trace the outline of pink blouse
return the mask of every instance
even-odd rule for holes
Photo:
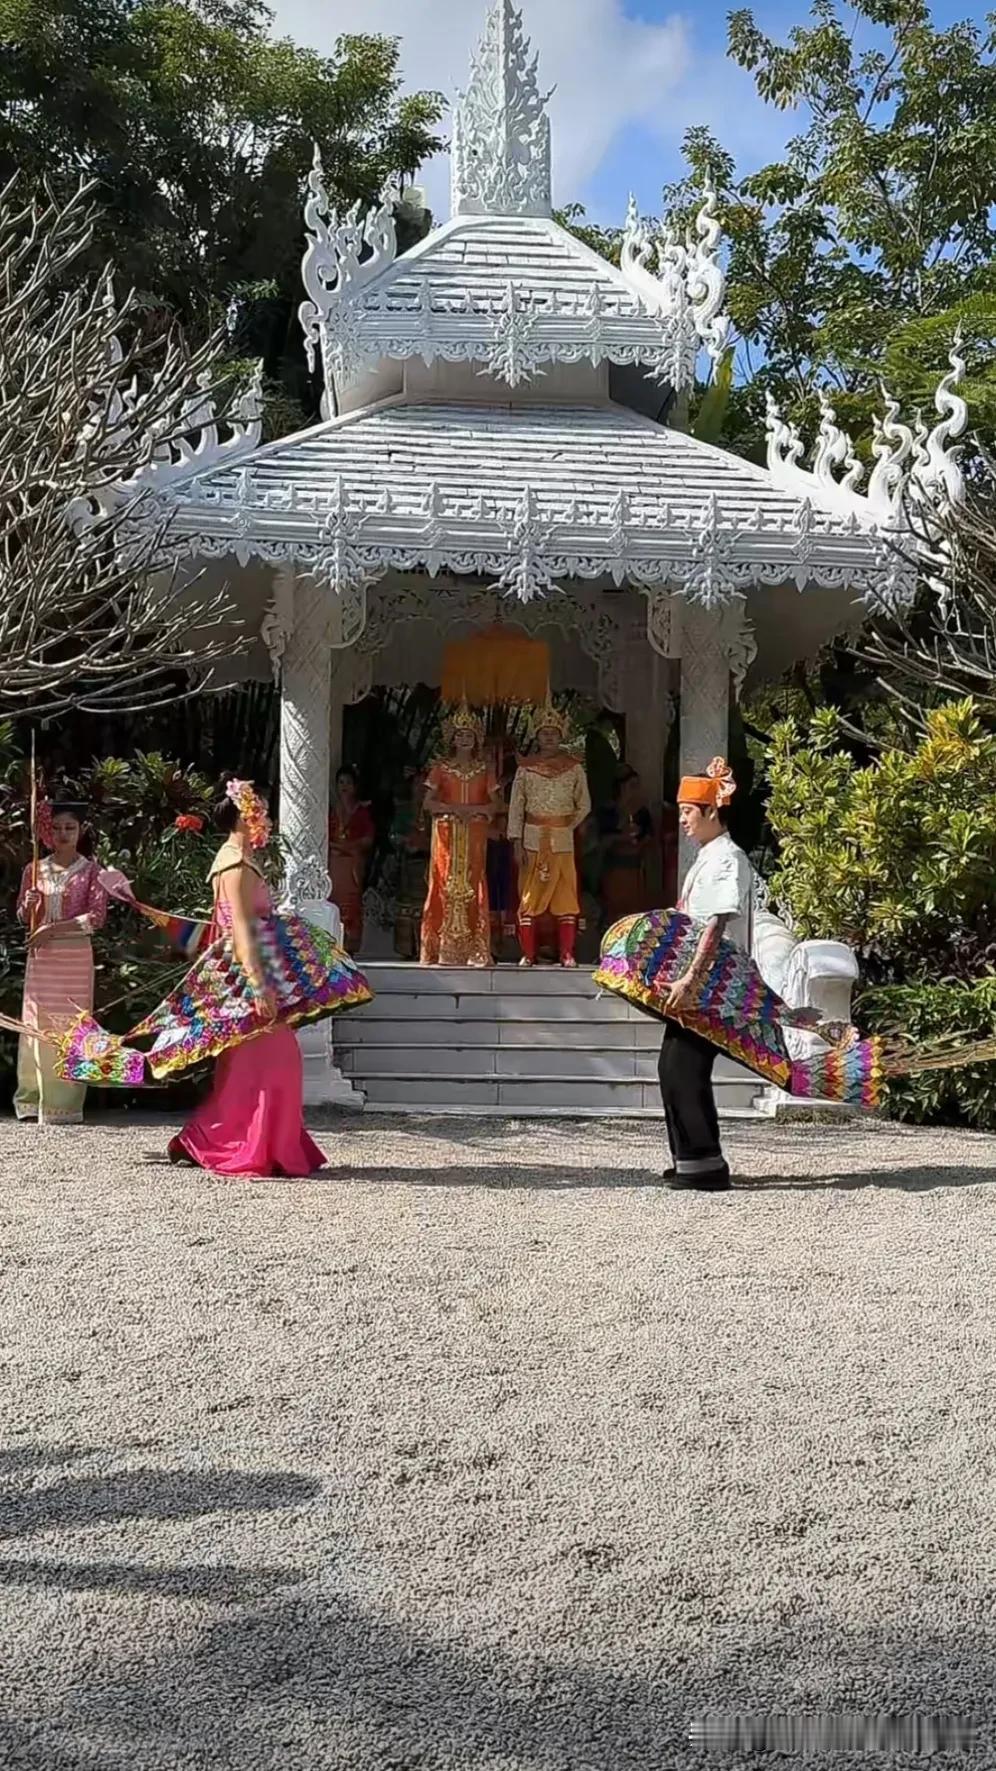
[[[58,869],[47,856],[39,863],[37,888],[43,897],[44,907],[38,926],[46,926],[61,922],[75,922],[81,934],[90,935],[105,925],[108,906],[108,896],[100,884],[98,864],[93,860],[81,857],[67,869]],[[32,868],[30,864],[24,869],[17,905],[17,914],[20,920],[27,921],[25,899],[32,886]]]

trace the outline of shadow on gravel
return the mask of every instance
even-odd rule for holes
[[[996,1170],[953,1166],[889,1169],[821,1177],[739,1177],[735,1183],[737,1191],[846,1191],[876,1188],[916,1192],[996,1183]]]
[[[68,1464],[81,1461],[95,1454],[94,1448],[75,1445],[67,1445],[59,1447],[26,1445],[0,1449],[0,1480],[26,1471],[62,1467]]]
[[[68,1477],[47,1487],[24,1492],[6,1491],[0,1500],[0,1540],[79,1525],[92,1526],[133,1519],[178,1520],[216,1512],[264,1511],[298,1505],[315,1497],[322,1486],[315,1480],[291,1474],[254,1474],[146,1469],[102,1476]]]
[[[492,1190],[517,1191],[522,1189],[575,1191],[595,1189],[621,1191],[649,1188],[665,1191],[660,1173],[648,1170],[582,1169],[576,1165],[506,1166],[476,1166],[436,1168],[370,1167],[354,1165],[335,1168],[331,1166],[312,1178],[315,1183],[401,1185],[431,1189],[479,1187]]]
[[[456,1616],[442,1639],[349,1600],[284,1600],[210,1623],[193,1638],[137,1642],[123,1661],[96,1641],[75,1661],[72,1683],[20,1739],[16,1719],[0,1719],[0,1762],[61,1771],[65,1765],[136,1765],[147,1771],[210,1765],[213,1771],[267,1771],[292,1764],[299,1771],[441,1770],[499,1764],[514,1771],[687,1771],[714,1760],[689,1742],[691,1726],[701,1718],[839,1716],[942,1716],[979,1721],[976,1742],[944,1758],[951,1768],[992,1763],[993,1699],[988,1677],[995,1643],[988,1627],[945,1631],[916,1615],[881,1629],[843,1629],[839,1617],[806,1608],[780,1625],[749,1614],[727,1620],[721,1644],[706,1627],[690,1635],[681,1602],[662,1590],[657,1611],[671,1614],[680,1642],[658,1630],[653,1652],[621,1634],[617,1664],[577,1656],[529,1651],[528,1638],[475,1644],[459,1640]],[[915,1754],[839,1756],[832,1750],[812,1754],[813,1765],[917,1763]],[[785,1766],[785,1751],[732,1749],[717,1761]],[[595,1606],[611,1599],[611,1579],[600,1594],[595,1576],[587,1596]],[[71,1743],[82,1748],[78,1762],[60,1756]],[[40,1752],[46,1736],[55,1738],[51,1757]]]
[[[521,1140],[524,1134],[545,1129],[564,1140],[581,1135],[589,1146],[598,1142],[615,1151],[623,1134],[636,1133],[663,1141],[665,1136],[663,1119],[629,1118],[621,1116],[587,1117],[574,1119],[488,1116],[487,1112],[459,1114],[399,1114],[311,1108],[306,1110],[307,1125],[314,1132],[340,1133],[345,1128],[360,1142],[367,1141],[376,1146],[388,1132],[394,1138],[420,1144],[427,1138],[437,1138],[450,1144],[474,1148]]]
[[[101,1591],[121,1595],[151,1595],[162,1598],[204,1601],[217,1604],[243,1604],[261,1601],[301,1580],[296,1569],[251,1568],[229,1565],[181,1565],[168,1568],[152,1568],[119,1563],[75,1563],[33,1560],[21,1562],[0,1562],[0,1585],[36,1589],[55,1589],[65,1592]]]

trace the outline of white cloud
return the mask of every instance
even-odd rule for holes
[[[689,30],[680,14],[655,24],[625,17],[622,0],[523,0],[524,25],[539,56],[539,76],[544,90],[557,83],[550,107],[553,136],[554,198],[559,203],[576,200],[619,131],[634,121],[669,135],[668,95],[686,77],[689,59]],[[448,97],[466,84],[471,52],[481,36],[488,0],[365,0],[361,9],[354,0],[275,0],[275,30],[327,53],[340,33],[351,31],[379,32],[401,38],[401,61],[406,87],[443,89]],[[425,170],[424,181],[436,213],[447,214],[447,166],[438,160]]]

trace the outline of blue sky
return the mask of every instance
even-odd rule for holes
[[[752,77],[733,64],[725,54],[729,0],[705,0],[693,11],[682,13],[690,51],[688,73],[664,102],[665,119],[656,128],[643,121],[623,123],[578,196],[596,220],[607,221],[619,218],[630,189],[635,193],[642,213],[659,213],[661,186],[683,172],[679,145],[686,127],[706,122],[745,173],[781,156],[786,142],[798,131],[801,119],[797,113],[781,112],[759,100]],[[808,7],[781,3],[750,6],[762,32],[782,43],[793,26],[807,22]],[[967,17],[983,22],[987,7],[942,0],[931,8],[938,29]],[[663,0],[621,0],[625,16],[656,24],[675,13]],[[870,48],[874,34],[866,29],[860,41]]]
[[[662,186],[681,172],[680,143],[686,127],[707,123],[745,173],[781,155],[787,140],[798,130],[800,118],[761,103],[752,80],[725,57],[728,0],[704,0],[695,8],[662,0],[520,0],[526,28],[539,55],[542,84],[558,86],[550,106],[553,128],[555,201],[583,201],[594,220],[620,222],[631,189],[644,213],[659,213]],[[403,70],[409,86],[442,88],[450,96],[466,79],[471,49],[479,38],[489,0],[274,0],[277,29],[327,52],[342,31],[380,31],[400,37]],[[752,8],[762,31],[782,41],[793,23],[806,21],[809,7],[766,0]],[[448,214],[446,163],[438,160],[423,175],[430,203],[440,219]],[[965,0],[939,0],[932,11],[939,25],[967,16],[984,17],[985,6]]]

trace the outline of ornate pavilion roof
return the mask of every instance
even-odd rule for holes
[[[347,383],[372,362],[386,358],[476,362],[514,388],[552,362],[641,364],[673,389],[690,386],[700,350],[719,358],[730,324],[721,311],[725,295],[712,193],[707,193],[694,232],[681,242],[671,233],[654,249],[631,202],[618,270],[552,220],[549,122],[520,16],[510,0],[493,0],[468,86],[455,107],[452,153],[452,220],[398,260],[393,207],[396,192],[386,191],[381,205],[362,218],[357,207],[343,218],[330,209],[317,147],[305,210],[308,245],[301,270],[307,295],[299,311],[310,358],[320,346],[328,382]]]
[[[778,476],[621,407],[414,405],[396,401],[332,421],[254,452],[244,462],[197,475],[178,488],[174,535],[202,555],[253,555],[275,562],[294,558],[339,591],[393,569],[479,574],[523,602],[571,577],[674,586],[705,605],[718,605],[760,583],[851,587],[858,594],[881,590],[903,566],[868,501],[793,465],[789,476]]]
[[[718,358],[725,344],[728,322],[719,313],[725,289],[714,246],[713,197],[706,198],[693,243],[669,247],[667,282],[653,276],[643,262],[649,251],[635,217],[619,271],[547,216],[458,216],[400,258],[393,257],[396,238],[393,217],[387,207],[356,223],[327,221],[320,212],[326,201],[319,165],[310,174],[311,195],[306,210],[312,242],[302,268],[309,297],[299,309],[311,359],[319,345],[327,378],[340,385],[383,358],[475,362],[512,388],[534,377],[550,362],[641,364],[665,386],[687,388],[702,347]],[[371,251],[356,265],[350,239],[358,232]]]
[[[389,570],[475,574],[524,602],[576,578],[676,589],[709,607],[731,601],[758,584],[821,586],[886,597],[910,584],[914,567],[898,549],[910,497],[955,499],[960,495],[959,445],[967,410],[955,390],[964,367],[956,354],[938,392],[934,430],[904,426],[892,401],[876,431],[873,468],[863,493],[861,469],[827,399],[809,470],[801,437],[770,408],[765,469],[613,404],[540,404],[542,381],[505,403],[388,399],[261,448],[257,390],[251,390],[232,432],[221,441],[213,413],[203,401],[190,418],[198,439],[161,446],[138,480],[153,491],[182,549],[192,554],[298,562],[339,592],[365,586]],[[309,180],[302,320],[310,349],[322,348],[327,382],[340,385],[365,364],[390,356],[475,363],[511,390],[555,361],[638,362],[675,387],[689,384],[701,349],[718,356],[727,339],[713,202],[708,193],[693,237],[664,239],[653,271],[651,246],[631,206],[619,271],[578,242],[551,219],[549,124],[518,15],[510,0],[494,0],[468,88],[455,111],[452,220],[399,259],[390,201],[367,215],[330,216],[318,162]]]

